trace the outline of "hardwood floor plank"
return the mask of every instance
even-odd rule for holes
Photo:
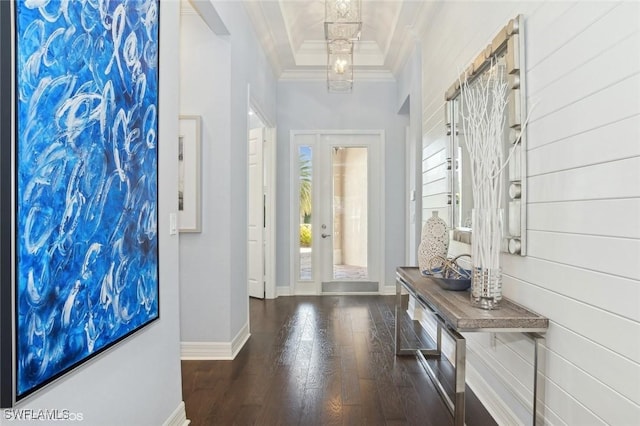
[[[261,405],[246,404],[241,406],[233,419],[232,425],[237,426],[247,426],[259,424],[259,414],[261,409]]]
[[[319,425],[323,414],[324,390],[318,387],[314,388],[308,388],[305,391],[303,398],[303,408],[302,408],[299,420],[296,424],[303,425],[308,425],[312,426]]]
[[[408,424],[416,425],[435,426],[446,426],[453,423],[453,419],[449,416],[439,419],[434,419],[432,413],[427,408],[413,386],[408,387],[403,387],[399,388],[400,398],[402,402],[406,418]]]
[[[391,372],[394,367],[386,360],[383,354],[377,353],[375,355],[376,364],[384,366],[379,371],[375,381],[377,387],[378,395],[383,396],[380,401],[385,420],[399,420],[406,421],[406,417],[404,412],[404,408],[397,388],[394,383]]]
[[[365,425],[362,412],[362,407],[359,405],[344,405],[342,415],[343,422],[341,423],[345,426],[354,426]]]
[[[356,357],[355,351],[353,346],[343,346],[341,349],[341,360],[342,394],[342,403],[345,405],[357,405],[361,403],[359,382]]]
[[[287,368],[283,368],[274,376],[267,394],[266,399],[259,416],[260,421],[266,425],[290,425],[297,424],[304,407],[304,400],[305,382],[298,381]]]
[[[360,379],[360,386],[362,398],[362,404],[363,424],[374,426],[375,425],[385,425],[386,423],[381,406],[380,396],[378,393],[377,386],[375,380],[364,379]]]
[[[394,350],[395,316],[394,296],[292,296],[269,300],[250,300],[251,337],[234,361],[182,361],[183,397],[191,426],[230,425],[305,425],[406,425],[445,426],[453,424],[452,418],[431,381],[415,357],[395,357]],[[467,398],[467,426],[494,425],[494,421],[470,391]],[[406,317],[401,324],[403,338],[409,341],[428,341],[428,336],[421,327]],[[441,362],[444,381],[451,384],[452,367],[446,362]]]

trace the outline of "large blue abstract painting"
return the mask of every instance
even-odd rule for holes
[[[26,396],[159,317],[157,209],[159,1],[154,0],[21,0],[14,3],[15,22],[16,190],[15,245],[16,400]]]

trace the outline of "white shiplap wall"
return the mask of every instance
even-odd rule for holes
[[[547,424],[588,425],[640,425],[640,2],[437,2],[432,4],[421,39],[423,48],[423,220],[429,218],[431,209],[440,209],[442,218],[449,218],[447,203],[448,177],[442,175],[442,163],[448,157],[443,112],[445,90],[509,19],[520,13],[525,14],[526,60],[529,105],[534,105],[528,131],[528,257],[503,255],[504,295],[549,318],[551,323],[540,355],[543,363],[541,412]],[[469,381],[500,423],[529,423],[531,414],[533,343],[517,334],[499,334],[494,341],[489,334],[468,333],[468,355]]]

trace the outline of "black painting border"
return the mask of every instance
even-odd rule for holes
[[[12,78],[13,48],[12,35],[13,24],[12,19],[12,2],[6,1],[0,1],[0,201],[0,263],[0,407],[5,408],[12,407],[14,402],[13,369],[14,363],[13,340],[13,255],[12,251],[13,203],[12,187],[13,189],[12,116],[13,95]]]

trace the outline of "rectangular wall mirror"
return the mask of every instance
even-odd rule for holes
[[[447,132],[449,136],[451,157],[449,161],[450,178],[451,222],[453,230],[453,239],[465,243],[470,243],[473,231],[471,227],[471,213],[474,203],[469,156],[465,144],[464,126],[462,122],[464,103],[461,98],[461,83],[467,81],[470,86],[477,84],[492,73],[508,84],[508,101],[505,113],[503,136],[505,158],[511,157],[503,173],[505,222],[503,250],[513,254],[526,255],[526,130],[524,125],[526,118],[525,97],[524,62],[523,16],[518,16],[510,21],[495,37],[458,79],[453,83],[445,95],[447,104],[445,109]]]

